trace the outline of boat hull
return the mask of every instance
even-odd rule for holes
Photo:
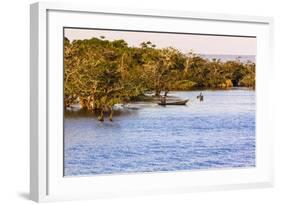
[[[164,103],[160,102],[157,104],[163,106],[170,105],[187,105],[185,104],[189,101],[187,100],[183,100],[185,101],[170,102]]]

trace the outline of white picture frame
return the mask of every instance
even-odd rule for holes
[[[217,190],[273,186],[273,136],[271,126],[271,103],[269,99],[272,94],[270,90],[272,75],[270,71],[272,67],[273,25],[273,19],[269,17],[245,16],[177,11],[166,11],[113,8],[98,8],[94,5],[66,3],[53,3],[39,2],[31,5],[30,20],[30,119],[30,199],[38,202],[45,201],[79,199],[150,194],[196,191]],[[63,165],[62,152],[62,106],[62,90],[63,69],[62,58],[62,28],[67,27],[90,27],[138,30],[149,30],[187,32],[179,25],[190,25],[191,32],[198,33],[212,33],[224,35],[253,35],[257,37],[258,44],[257,49],[257,95],[256,99],[257,103],[256,132],[257,137],[256,148],[257,163],[255,168],[191,171],[159,173],[129,174],[86,177],[63,177],[62,170]],[[99,23],[93,24],[93,19],[98,19]]]

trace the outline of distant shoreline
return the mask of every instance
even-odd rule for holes
[[[211,54],[200,54],[201,56],[210,60],[215,59],[213,58],[221,60],[223,62],[234,60],[235,60],[239,59],[240,61],[245,63],[245,62],[249,61],[253,63],[257,62],[256,61],[256,56],[254,55],[227,55]]]

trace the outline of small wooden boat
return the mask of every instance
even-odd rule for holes
[[[162,102],[158,102],[158,105],[163,105],[161,106],[170,105],[186,105],[186,103],[190,100],[189,99],[182,101],[168,102],[164,103]]]

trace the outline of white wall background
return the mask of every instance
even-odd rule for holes
[[[29,184],[29,4],[35,2],[28,0],[2,0],[0,6],[0,79],[0,147],[0,204],[33,204],[28,200]],[[281,68],[280,54],[281,52],[281,15],[279,1],[275,0],[198,0],[140,0],[136,1],[130,0],[92,0],[91,2],[101,6],[144,8],[170,10],[180,10],[195,11],[253,15],[272,16],[275,18],[275,45],[274,49],[275,53],[275,68],[274,79],[276,86],[275,90],[276,96],[274,102],[275,110],[273,123],[275,132],[275,163],[276,183],[275,188],[213,192],[201,193],[193,193],[159,196],[152,196],[89,201],[77,202],[66,202],[66,204],[123,204],[121,205],[133,204],[214,204],[218,205],[223,204],[233,205],[242,204],[281,204],[281,134],[280,130],[281,124],[280,92]],[[83,2],[83,0],[77,2]]]

